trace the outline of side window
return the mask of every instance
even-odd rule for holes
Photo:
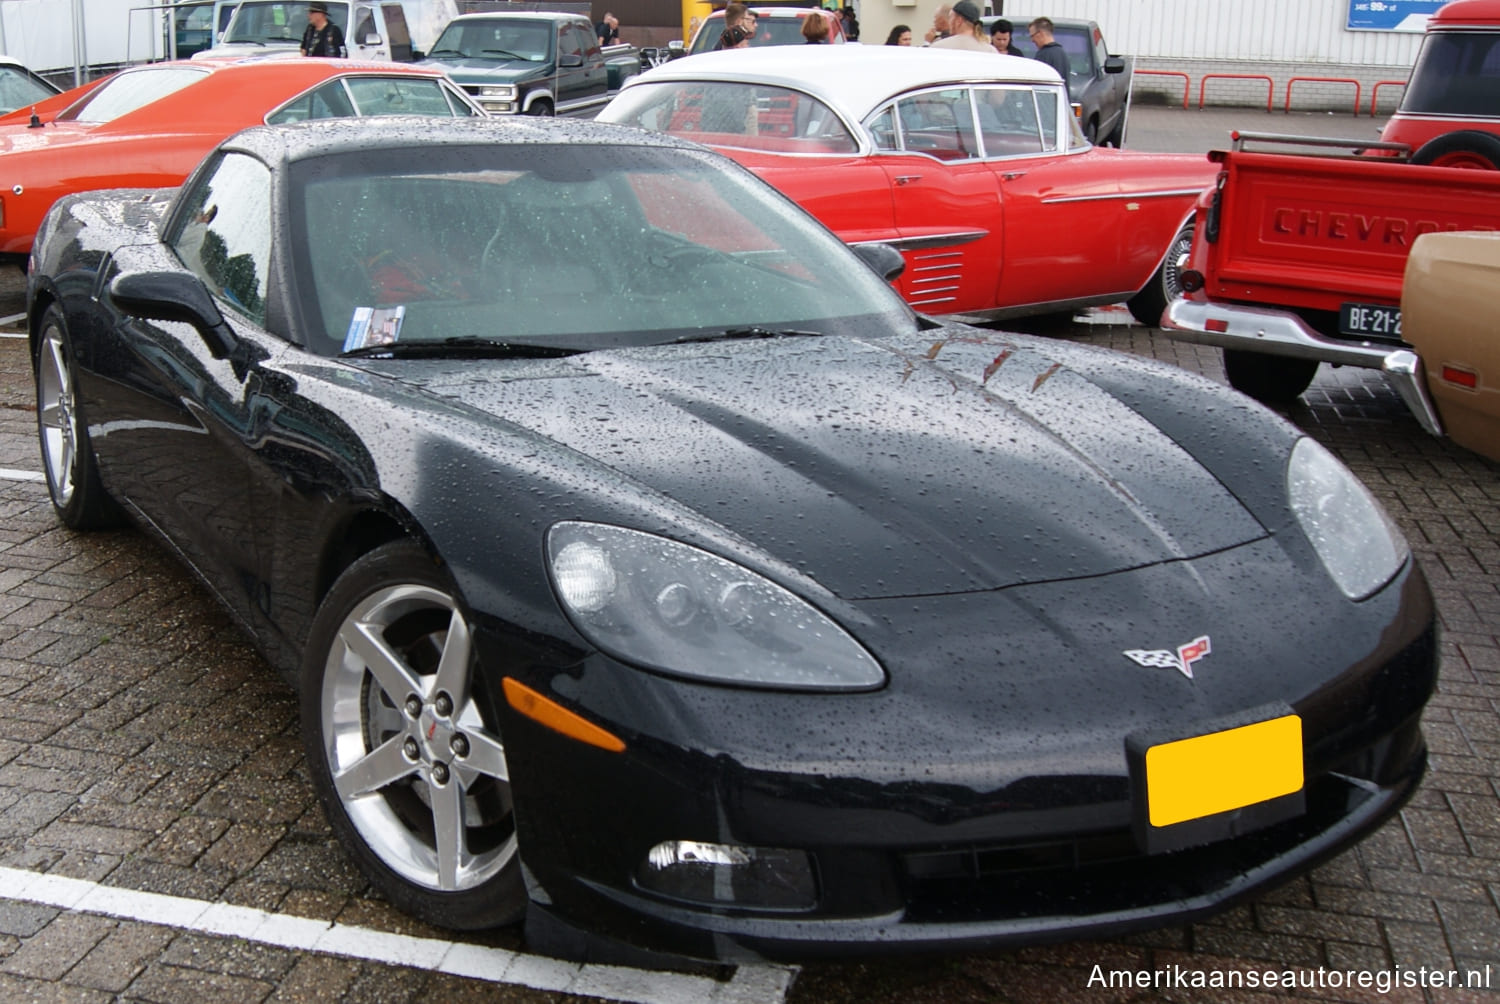
[[[873,137],[875,148],[882,151],[895,151],[900,149],[900,136],[898,132],[895,108],[891,106],[886,106],[869,119],[866,124]]]
[[[1104,67],[1108,54],[1101,32],[1097,28],[1093,28],[1094,74],[1103,75]]]
[[[559,56],[577,55],[581,58],[583,54],[578,38],[570,26],[563,26],[559,31]]]
[[[579,25],[574,25],[571,29],[574,36],[572,44],[584,53],[591,53],[599,48],[597,35],[590,29],[586,29]]]
[[[271,255],[271,174],[264,164],[247,155],[227,153],[210,173],[198,179],[168,243],[183,265],[200,277],[210,292],[259,325],[265,324],[265,300]]]
[[[371,9],[367,8],[359,8],[355,15],[356,27],[353,39],[347,40],[352,44],[365,45],[369,36],[378,34]]]
[[[1036,88],[1034,94],[1038,116],[1041,127],[1043,150],[1052,151],[1058,149],[1058,140],[1057,123],[1060,104],[1067,104],[1062,102],[1059,89],[1049,88]],[[1073,116],[1069,114],[1068,119],[1072,120]]]
[[[1040,153],[1044,148],[1036,103],[1031,89],[996,87],[976,89],[976,106],[986,157],[1004,157]]]
[[[440,80],[433,78],[351,77],[347,82],[360,117],[398,115],[425,115],[448,116],[452,112]]]
[[[355,111],[342,80],[337,78],[295,99],[266,117],[266,122],[273,125],[320,119],[355,116]]]
[[[442,91],[449,105],[450,115],[454,117],[474,117],[484,115],[481,111],[477,109],[457,92],[445,84]]]
[[[981,147],[975,130],[969,88],[951,88],[912,95],[897,100],[896,109],[902,133],[902,148],[909,151],[925,153],[942,160],[961,160],[981,157]]]

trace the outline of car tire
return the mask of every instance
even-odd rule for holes
[[[543,98],[532,103],[526,110],[527,115],[542,117],[550,117],[554,115],[554,106],[550,100]]]
[[[124,513],[103,487],[75,383],[75,358],[63,311],[55,303],[44,312],[34,363],[38,439],[45,476],[54,509],[62,524],[77,530],[100,529],[120,524]]]
[[[1122,148],[1123,144],[1125,120],[1125,115],[1122,113],[1119,120],[1104,141],[1104,145],[1110,147],[1118,149]]]
[[[1084,129],[1085,137],[1091,146],[1096,146],[1100,145],[1098,137],[1098,122],[1097,118],[1091,118],[1087,123]]]
[[[1158,327],[1167,304],[1182,294],[1181,275],[1193,239],[1194,223],[1190,220],[1175,235],[1159,267],[1145,286],[1126,302],[1133,317],[1142,324],[1151,327]]]
[[[520,920],[526,904],[504,748],[493,716],[494,696],[477,666],[468,623],[454,585],[442,565],[413,541],[399,541],[379,547],[354,562],[336,581],[315,615],[301,675],[301,725],[310,773],[333,830],[374,885],[399,908],[437,926],[466,930],[494,927]]]
[[[1487,170],[1500,170],[1500,137],[1489,133],[1473,130],[1461,130],[1437,136],[1420,147],[1411,158],[1412,164]]]
[[[1314,360],[1229,349],[1223,351],[1226,376],[1231,387],[1257,400],[1268,403],[1284,403],[1294,400],[1308,388],[1317,373],[1319,362]]]

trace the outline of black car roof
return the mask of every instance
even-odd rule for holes
[[[393,116],[318,120],[287,125],[259,126],[244,130],[225,141],[222,148],[249,152],[268,162],[289,161],[360,151],[487,144],[515,145],[564,143],[603,146],[701,149],[695,144],[634,128],[581,120],[517,116],[491,119]]]

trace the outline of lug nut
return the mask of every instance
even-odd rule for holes
[[[434,704],[434,709],[437,715],[441,717],[448,717],[451,713],[453,709],[453,704],[450,696],[444,692],[437,694]]]
[[[415,719],[420,716],[422,709],[422,702],[417,696],[411,695],[406,700],[404,705],[405,711],[409,717]]]
[[[431,772],[432,778],[435,783],[439,785],[445,785],[449,778],[449,771],[447,766],[440,762],[432,764]]]
[[[415,761],[419,758],[419,748],[415,739],[409,737],[405,739],[403,746],[403,753],[408,760]]]
[[[450,746],[454,754],[460,758],[468,756],[470,747],[466,735],[458,734],[453,736],[450,742]]]

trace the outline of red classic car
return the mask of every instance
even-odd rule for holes
[[[35,126],[26,107],[0,120],[0,264],[24,264],[42,217],[60,196],[86,190],[130,187],[155,188],[179,185],[210,149],[244,127],[321,118],[399,114],[481,116],[485,114],[437,70],[389,64],[313,59],[271,59],[263,60],[168,62],[133,68],[38,104]]]
[[[880,46],[802,46],[705,53],[657,67],[632,81],[598,117],[699,141],[724,152],[794,199],[850,244],[888,242],[902,251],[908,264],[898,286],[910,304],[925,312],[997,318],[1124,301],[1141,322],[1156,325],[1166,302],[1178,293],[1177,269],[1190,244],[1195,198],[1212,182],[1216,169],[1205,157],[1095,148],[1082,138],[1057,73],[1037,61],[996,54]]]

